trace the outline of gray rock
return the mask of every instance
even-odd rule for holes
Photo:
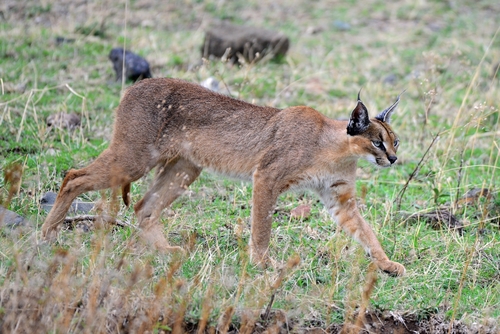
[[[138,55],[130,51],[126,50],[122,48],[113,48],[109,54],[109,58],[113,64],[113,67],[116,74],[116,80],[121,82],[124,73],[127,80],[137,81],[146,78],[151,78],[150,68],[149,64],[145,59]]]
[[[390,85],[393,85],[397,83],[398,78],[396,74],[389,74],[383,79],[383,83]]]
[[[218,58],[225,57],[233,63],[239,60],[238,55],[240,55],[248,62],[257,61],[267,54],[271,53],[275,56],[285,56],[289,48],[289,39],[284,34],[264,29],[248,26],[240,26],[225,22],[219,22],[212,25],[207,29],[204,42],[201,48],[202,57],[207,58],[213,56]]]
[[[219,87],[219,83],[214,77],[210,77],[206,79],[201,83],[202,86],[215,92],[219,92],[220,91]]]
[[[56,44],[56,45],[60,45],[66,43],[71,43],[75,42],[75,39],[73,38],[68,38],[61,36],[56,36],[55,40]]]
[[[55,127],[63,129],[67,129],[71,130],[79,126],[80,126],[81,122],[80,117],[77,115],[73,113],[69,114],[62,112],[54,114],[53,114],[49,116],[48,117],[46,121],[47,126],[51,127]]]
[[[348,23],[340,20],[336,20],[333,22],[333,26],[338,30],[343,31],[347,31],[351,29],[351,25]]]
[[[69,213],[73,214],[80,213],[87,213],[91,211],[94,207],[96,203],[90,202],[84,202],[77,199],[72,203]],[[49,191],[50,192],[46,192],[40,200],[40,205],[44,211],[49,212],[52,208],[55,202],[56,196],[57,198],[57,193]]]
[[[28,220],[14,212],[7,209],[0,205],[0,227],[4,227],[4,226],[12,228],[20,226],[27,225],[28,221]]]

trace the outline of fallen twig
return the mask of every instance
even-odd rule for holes
[[[95,222],[96,220],[100,220],[103,222],[116,225],[122,227],[136,227],[128,222],[124,222],[117,219],[111,216],[107,215],[81,215],[72,217],[67,217],[63,220],[65,225],[69,225],[71,226],[79,222],[84,221],[88,221]]]
[[[432,228],[439,229],[446,227],[450,230],[454,230],[461,234],[463,233],[463,225],[461,221],[454,216],[450,208],[445,207],[441,207],[425,212],[419,212],[411,214],[406,214],[404,219],[411,220],[419,220],[421,219],[426,221],[430,224]]]

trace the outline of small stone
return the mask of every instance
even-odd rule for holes
[[[80,126],[81,122],[80,117],[74,113],[69,114],[62,112],[54,114],[53,114],[48,117],[46,121],[47,126],[52,127],[52,126],[58,128],[71,130],[79,126]]]
[[[137,81],[146,78],[151,78],[150,68],[149,64],[145,59],[138,55],[130,51],[126,50],[122,48],[113,48],[109,54],[109,58],[113,64],[113,67],[116,74],[116,81],[121,81],[124,73],[127,80]]]
[[[310,26],[306,29],[306,33],[310,35],[314,35],[320,33],[324,30],[323,27],[317,26]]]
[[[295,208],[291,210],[290,214],[291,218],[298,219],[304,219],[308,218],[310,214],[311,208],[309,205],[300,205]]]
[[[206,79],[201,83],[202,86],[215,92],[219,92],[219,83],[215,78],[211,77],[210,77]]]
[[[351,25],[348,23],[340,20],[336,20],[333,22],[333,26],[338,30],[343,31],[347,31],[351,29]]]
[[[397,80],[398,79],[396,74],[388,74],[383,80],[384,83],[387,84],[392,85],[396,84]]]
[[[22,82],[15,84],[16,83],[5,82],[3,86],[3,89],[5,93],[15,93],[22,94],[26,91],[27,85],[27,83],[26,82]]]
[[[62,36],[56,36],[55,41],[56,45],[60,45],[66,43],[71,43],[75,42],[75,39],[71,38],[67,38]]]
[[[50,148],[46,150],[46,154],[49,156],[54,156],[58,155],[58,151],[53,148]]]
[[[69,212],[74,214],[79,213],[87,213],[91,211],[95,207],[95,203],[91,202],[86,202],[76,199],[72,204]],[[58,194],[54,192],[50,191],[44,194],[40,200],[40,205],[43,210],[49,213],[55,202],[57,195]]]

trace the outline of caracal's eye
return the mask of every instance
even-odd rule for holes
[[[375,148],[383,149],[383,147],[384,147],[382,142],[380,141],[372,141],[373,146],[377,147]]]
[[[399,141],[397,138],[394,142],[394,147],[398,147],[399,145]]]

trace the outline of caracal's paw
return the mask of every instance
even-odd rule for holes
[[[263,255],[251,252],[250,255],[250,260],[252,264],[263,270],[267,268],[272,268],[279,269],[283,267],[283,265],[281,262],[277,261],[273,258],[268,256],[267,253]]]
[[[270,259],[266,252],[263,254],[250,250],[250,262],[261,269],[266,269],[270,263]]]
[[[388,260],[385,260],[381,261],[377,261],[375,262],[379,269],[388,274],[391,276],[398,277],[403,276],[405,273],[405,267],[399,263]]]
[[[58,228],[44,223],[41,228],[42,236],[42,240],[47,241],[52,241],[56,239],[58,234]]]
[[[176,246],[171,246],[168,242],[164,235],[164,232],[162,228],[159,224],[149,224],[142,228],[140,234],[142,239],[147,245],[160,252],[165,253],[181,253],[181,255],[185,255],[185,251],[182,247]]]
[[[182,247],[178,246],[172,246],[170,245],[166,242],[159,242],[157,239],[153,244],[153,248],[158,251],[162,253],[178,253],[181,255],[185,255],[185,251]]]
[[[269,258],[256,258],[255,256],[251,255],[250,258],[251,259],[250,262],[254,265],[258,267],[259,269],[263,270],[267,268],[269,264]]]

